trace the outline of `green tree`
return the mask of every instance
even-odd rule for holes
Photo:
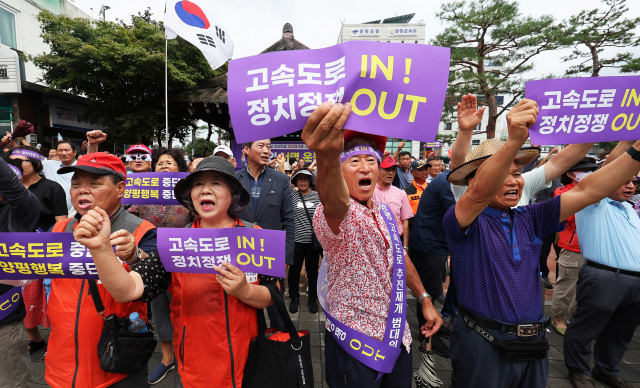
[[[590,74],[591,77],[597,77],[603,68],[621,68],[621,72],[633,72],[640,71],[640,59],[634,57],[630,52],[620,53],[613,56],[601,57],[606,47],[634,47],[640,45],[640,37],[636,35],[634,31],[640,22],[640,17],[629,19],[624,16],[628,10],[625,0],[602,0],[607,7],[603,10],[598,8],[591,10],[584,10],[569,19],[570,32],[564,37],[564,42],[569,45],[574,45],[574,49],[571,54],[563,58],[565,62],[579,59],[581,62],[571,67],[566,71],[566,75]]]
[[[203,138],[196,138],[195,145],[195,155],[205,156],[207,152],[212,152],[218,145],[212,141],[207,142],[207,140]],[[188,152],[191,155],[192,142],[188,142],[183,148],[184,152]]]
[[[543,52],[558,49],[564,28],[554,23],[552,16],[544,16],[537,18],[522,15],[519,10],[518,3],[504,0],[477,0],[473,1],[455,1],[444,3],[436,14],[447,25],[446,29],[432,40],[431,44],[452,48],[448,90],[442,120],[446,122],[454,121],[456,113],[456,105],[464,94],[471,93],[480,97],[479,105],[488,105],[488,124],[486,128],[487,138],[494,138],[498,117],[516,103],[524,93],[525,73],[533,69],[532,58]],[[499,106],[496,96],[512,96]]]
[[[163,138],[165,126],[164,89],[165,45],[164,30],[160,22],[151,19],[151,13],[147,9],[144,13],[132,16],[130,25],[120,20],[113,22],[70,17],[42,11],[37,18],[41,25],[43,41],[50,46],[50,53],[30,57],[38,67],[43,70],[42,80],[49,88],[86,96],[89,100],[89,107],[85,112],[87,121],[92,123],[99,122],[106,127],[111,139],[124,142],[139,139],[149,141],[152,137]],[[201,80],[212,78],[225,71],[226,66],[214,72],[204,57],[196,47],[178,37],[168,41],[168,86],[169,94],[194,87]],[[195,120],[185,111],[170,108],[169,115],[170,138],[184,139]]]

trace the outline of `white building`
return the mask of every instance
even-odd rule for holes
[[[42,11],[48,11],[54,14],[91,19],[89,15],[80,10],[68,0],[0,0],[0,132],[10,131],[21,118],[37,126],[37,136],[33,136],[30,140],[33,144],[40,143],[46,147],[54,146],[57,133],[79,145],[86,136],[87,130],[103,128],[98,126],[91,126],[81,121],[85,105],[84,99],[67,94],[49,91],[39,80],[43,73],[31,62],[19,61],[16,65],[16,54],[33,55],[49,52],[49,46],[41,39],[41,28],[36,16]]]
[[[400,43],[425,44],[425,23],[409,23],[415,14],[409,14],[370,22],[355,24],[343,24],[337,42],[338,43],[349,41],[368,41]],[[393,154],[400,142],[406,143],[402,151],[409,151],[414,157],[421,157],[423,149],[422,145],[425,144],[418,141],[388,137],[386,148]]]

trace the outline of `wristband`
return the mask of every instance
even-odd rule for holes
[[[639,161],[640,161],[640,151],[636,150],[633,146],[626,151],[634,160]]]

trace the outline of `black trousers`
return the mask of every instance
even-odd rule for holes
[[[414,249],[410,249],[410,258],[416,269],[423,285],[427,293],[431,296],[434,302],[443,292],[442,283],[442,274],[444,270],[444,264],[447,259],[448,255],[433,255]],[[419,328],[426,324],[426,320],[422,314],[421,306],[417,303],[417,313]]]
[[[580,269],[577,285],[577,310],[565,334],[564,341],[564,353],[566,366],[570,372],[591,375],[590,363],[591,357],[591,342],[596,339],[593,351],[595,365],[606,375],[613,378],[620,377],[620,361],[624,355],[633,337],[634,331],[640,323],[640,278],[591,267],[588,263]]]
[[[317,298],[317,282],[319,266],[319,259],[320,253],[314,249],[312,243],[300,243],[296,242],[294,249],[294,263],[289,269],[288,277],[289,295],[291,299],[300,298],[299,288],[300,276],[303,265],[306,261],[306,268],[309,284],[309,297]]]
[[[455,329],[451,332],[450,343],[451,352],[450,356],[453,372],[456,378],[458,388],[543,388],[547,386],[549,374],[549,360],[548,356],[541,360],[522,362],[511,362],[506,360],[499,350],[478,333],[467,326],[462,318],[455,320],[454,325]],[[504,341],[514,340],[518,337],[514,334],[504,333],[490,329],[485,329],[490,334]],[[538,335],[543,339],[545,333]]]
[[[391,373],[385,374],[377,381],[378,372],[357,360],[346,352],[335,339],[332,334],[325,329],[325,349],[326,377],[328,386],[332,388],[352,387],[373,388],[410,388],[412,384],[412,360],[411,351],[408,352],[403,344],[401,350]]]

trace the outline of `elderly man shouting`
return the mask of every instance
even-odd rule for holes
[[[48,384],[54,387],[147,387],[147,369],[131,375],[109,373],[101,369],[97,349],[103,326],[103,322],[89,294],[89,280],[63,279],[53,279],[49,301],[48,314],[52,329],[49,339],[45,377]],[[70,196],[77,213],[75,217],[55,223],[51,232],[72,233],[81,217],[96,207],[104,209],[110,217],[112,245],[116,246],[116,253],[127,270],[143,256],[139,249],[151,254],[156,245],[156,229],[152,224],[125,211],[121,203],[125,188],[126,176],[125,166],[118,157],[101,153],[90,153],[80,158],[75,165],[61,168],[59,174],[72,173]],[[141,302],[117,303],[102,285],[98,283],[97,287],[105,308],[105,316],[115,313],[119,316],[126,316],[137,311],[141,317],[146,318],[146,304]]]
[[[324,264],[329,287],[322,288],[319,280],[319,297],[324,293],[327,298],[320,298],[327,320],[325,336],[327,372],[327,384],[332,387],[410,387],[412,370],[411,353],[411,335],[406,320],[405,283],[421,301],[422,310],[427,322],[420,330],[428,337],[437,331],[442,321],[432,304],[409,257],[404,253],[394,218],[388,206],[371,200],[378,179],[379,165],[387,138],[349,131],[345,134],[344,125],[351,111],[351,105],[326,102],[318,107],[309,118],[302,132],[302,138],[311,150],[315,151],[317,160],[317,187],[321,202],[314,215],[314,228],[324,249]]]
[[[443,222],[451,252],[462,319],[456,319],[451,336],[451,361],[458,388],[546,387],[549,373],[548,344],[543,332],[550,322],[544,320],[540,297],[539,260],[542,238],[564,229],[564,221],[573,214],[590,205],[598,202],[630,180],[640,168],[640,142],[636,142],[632,148],[634,156],[624,154],[608,166],[592,174],[580,182],[571,190],[545,202],[513,209],[522,198],[524,183],[521,168],[539,155],[539,148],[521,148],[528,137],[528,129],[535,123],[539,109],[535,101],[524,99],[507,114],[509,137],[504,144],[493,141],[474,151],[475,157],[452,171],[448,176],[449,182],[459,185],[469,185],[468,189],[458,202],[448,210]]]

